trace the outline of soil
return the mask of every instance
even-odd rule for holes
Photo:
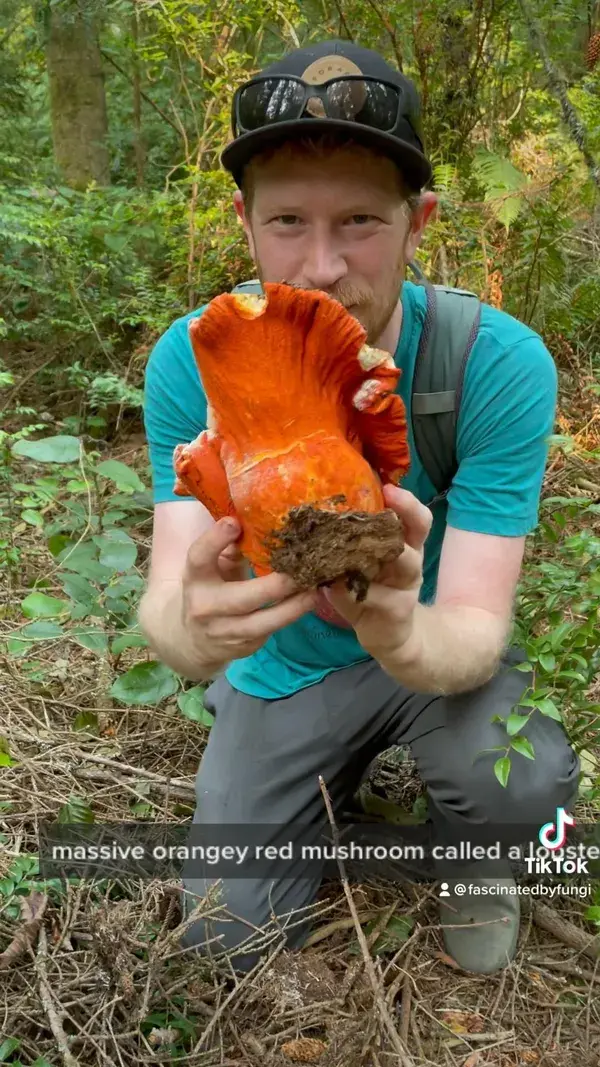
[[[370,582],[379,566],[397,558],[404,550],[404,535],[403,526],[392,509],[386,509],[377,513],[362,511],[335,512],[304,504],[290,510],[285,526],[270,535],[267,542],[272,569],[292,576],[301,588],[312,588],[329,584],[344,578],[348,589],[354,591],[359,602],[366,598]],[[333,503],[343,503],[343,496],[334,498]]]

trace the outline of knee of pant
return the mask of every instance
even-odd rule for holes
[[[217,914],[198,918],[185,932],[180,941],[182,948],[195,950],[202,956],[222,961],[226,955],[235,971],[247,972],[256,966],[262,956],[274,948],[281,939],[281,933],[275,928],[265,929],[256,932],[244,923],[225,915],[221,919]]]
[[[480,814],[496,822],[519,823],[543,823],[553,818],[557,807],[569,807],[576,799],[579,774],[579,760],[558,724],[550,721],[548,732],[537,734],[532,741],[534,758],[530,759],[514,749],[509,751],[510,767],[508,778],[504,787],[497,778],[494,769],[495,761],[504,754],[499,752],[481,754],[475,758],[466,779],[466,787]]]
[[[246,972],[254,967],[260,958],[272,951],[283,939],[287,948],[300,948],[310,931],[310,920],[299,921],[294,915],[289,915],[283,906],[273,906],[274,918],[263,885],[259,882],[248,885],[241,879],[228,882],[223,879],[215,895],[215,883],[194,880],[184,884],[183,912],[188,918],[202,901],[197,920],[185,931],[181,939],[182,948],[195,948],[202,956],[221,957],[226,954],[235,970]]]

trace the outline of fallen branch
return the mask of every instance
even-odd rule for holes
[[[166,787],[186,788],[193,793],[195,788],[190,782],[182,778],[173,778],[127,764],[105,757],[81,750],[76,750],[76,755],[83,760],[97,763],[111,768],[115,770],[135,775],[142,779],[162,784]]]
[[[509,1031],[482,1033],[466,1033],[444,1042],[445,1046],[455,1046],[464,1044],[464,1042],[484,1042],[488,1041],[503,1042],[515,1037],[514,1031]]]
[[[31,892],[28,896],[20,898],[21,910],[21,916],[24,922],[9,945],[0,955],[0,970],[8,970],[11,964],[34,944],[39,932],[43,916],[47,903],[47,896],[40,892]]]
[[[600,934],[591,935],[586,933],[546,904],[535,901],[532,905],[532,913],[534,922],[541,928],[569,947],[578,951],[595,960],[600,958]]]
[[[69,1048],[67,1036],[63,1028],[62,1023],[53,1002],[46,968],[47,950],[47,941],[45,928],[42,926],[40,930],[39,943],[35,966],[38,977],[40,996],[41,1002],[49,1022],[50,1027],[62,1057],[65,1067],[80,1067],[79,1061],[73,1056]]]
[[[555,970],[561,973],[587,981],[594,982],[600,982],[600,974],[595,974],[592,970],[578,966],[577,964],[566,961],[541,958],[531,958],[526,961],[526,966],[544,970],[544,969]]]
[[[172,786],[151,780],[151,788],[164,795],[174,799],[192,801],[195,799],[195,792],[193,787],[184,787],[180,785],[176,785]],[[115,785],[126,787],[130,784],[107,771],[97,770],[89,770],[81,768],[71,769],[71,773],[77,778],[89,779],[99,781],[103,781]],[[137,794],[140,799],[148,799],[140,794]]]
[[[354,921],[352,917],[335,920],[316,930],[305,939],[304,944],[304,948],[308,948],[327,938],[336,932],[348,929],[354,927]],[[358,917],[361,924],[376,918],[381,914],[380,910],[375,911],[371,910],[363,913]]]
[[[359,943],[374,996],[381,1019],[387,1030],[391,1041],[398,1056],[398,1060],[402,1067],[414,1067],[414,1063],[407,1051],[402,1041],[389,1012],[381,989],[379,985],[365,936],[360,923],[348,881],[343,861],[338,857],[337,861],[343,887],[351,914],[353,918]],[[339,844],[339,835],[335,822],[328,792],[323,779],[319,774],[320,787],[327,811],[335,845],[337,851]]]

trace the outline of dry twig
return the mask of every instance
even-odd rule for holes
[[[62,1023],[54,1004],[47,974],[46,962],[47,956],[47,939],[44,927],[42,927],[40,933],[38,951],[36,959],[36,968],[40,993],[40,998],[53,1034],[62,1057],[65,1067],[80,1067],[79,1061],[71,1053]]]
[[[338,865],[344,891],[354,922],[365,965],[372,987],[377,1007],[381,1018],[387,1030],[402,1067],[413,1067],[412,1059],[406,1050],[389,1012],[381,989],[379,985],[364,933],[360,924],[343,862],[338,856]],[[320,786],[326,807],[336,848],[339,843],[339,837],[332,810],[330,798],[323,777],[319,775]]]

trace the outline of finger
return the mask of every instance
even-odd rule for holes
[[[257,611],[242,618],[233,619],[222,616],[214,620],[211,626],[210,638],[214,640],[244,642],[268,638],[274,632],[292,623],[308,612],[313,610],[316,605],[316,598],[314,592],[301,592],[289,597],[282,603]]]
[[[422,569],[423,563],[422,552],[407,545],[399,556],[390,562],[384,564],[376,575],[374,581],[384,585],[393,586],[400,589],[411,588],[422,580]]]
[[[223,553],[219,556],[218,565],[219,575],[227,582],[238,582],[243,581],[251,577],[248,564],[244,558],[234,559],[226,558]]]
[[[403,619],[406,613],[414,609],[414,591],[400,589],[375,583],[371,584],[364,601],[358,602],[355,593],[347,590],[339,590],[331,591],[330,601],[333,607],[348,621],[353,625],[364,620],[366,613],[381,614],[381,618],[387,620],[385,624],[387,629],[394,618]]]
[[[266,610],[267,605],[283,601],[300,592],[297,583],[287,575],[273,572],[265,576],[250,578],[237,582],[215,586],[212,596],[212,602],[208,604],[206,610],[212,614],[220,616],[236,616],[249,614],[261,609]]]
[[[206,580],[217,576],[217,561],[221,553],[236,541],[241,532],[240,524],[234,518],[223,518],[215,523],[204,533],[193,542],[187,553],[186,568],[188,578],[202,579]]]
[[[220,559],[225,559],[229,561],[238,562],[244,558],[238,543],[236,542],[227,546],[220,554]]]
[[[431,528],[433,517],[431,511],[407,490],[395,486],[390,483],[383,487],[384,498],[386,505],[393,509],[403,523],[405,540],[408,545],[416,549],[422,548]]]

